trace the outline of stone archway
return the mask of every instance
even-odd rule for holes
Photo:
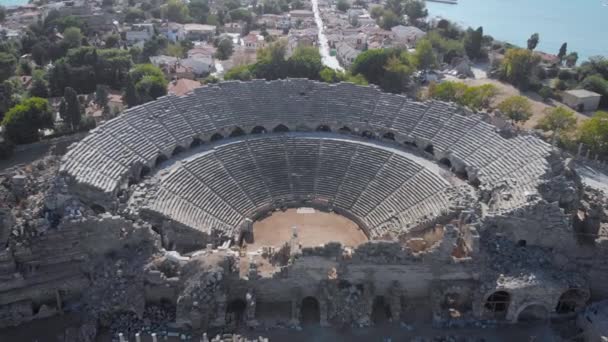
[[[273,130],[274,133],[285,133],[290,131],[288,127],[282,124],[278,124]]]
[[[321,132],[331,132],[331,128],[329,126],[325,125],[319,125],[316,129],[316,131]]]
[[[224,138],[223,135],[219,134],[220,133],[216,133],[211,136],[210,141],[212,142],[220,140]]]
[[[383,324],[388,322],[392,318],[392,314],[389,303],[386,300],[384,296],[375,296],[372,306],[371,319],[374,324]]]
[[[233,324],[237,326],[244,322],[245,316],[245,311],[247,307],[245,300],[241,299],[235,299],[230,301],[226,307],[226,324]]]
[[[517,315],[517,322],[525,323],[542,322],[549,320],[549,310],[543,305],[539,303],[533,303],[525,306],[520,309]]]
[[[320,306],[319,301],[314,297],[310,296],[304,298],[301,303],[300,311],[301,317],[301,322],[304,324],[316,324],[320,323]]]
[[[511,298],[509,293],[505,291],[496,291],[489,295],[486,300],[484,304],[484,308],[487,312],[492,314],[496,318],[505,318],[510,304]]]
[[[578,289],[568,289],[561,295],[559,299],[555,309],[556,313],[561,314],[566,314],[575,312],[579,310],[584,307],[589,297],[588,292]]]
[[[235,127],[231,133],[230,133],[229,137],[233,138],[245,135],[245,132],[239,127]]]
[[[261,126],[256,126],[251,130],[251,134],[263,134],[267,133],[267,131],[265,127]]]
[[[338,133],[345,134],[349,134],[353,131],[349,128],[350,127],[345,126],[341,127],[338,131]]]

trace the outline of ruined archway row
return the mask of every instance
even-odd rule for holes
[[[409,229],[450,213],[450,204],[457,196],[447,196],[448,191],[456,195],[456,191],[440,173],[440,168],[420,157],[392,148],[353,138],[300,133],[249,136],[202,148],[183,158],[177,163],[164,169],[149,181],[156,185],[147,192],[148,204],[144,211],[148,220],[153,222],[171,219],[207,236],[238,239],[238,228],[249,219],[254,219],[260,214],[276,208],[305,205],[336,211],[354,220],[372,238],[396,238]]]
[[[493,126],[451,104],[434,101],[423,103],[412,101],[403,96],[379,92],[378,88],[357,86],[352,84],[329,84],[299,79],[277,81],[227,82],[197,89],[191,94],[182,97],[168,96],[128,110],[94,130],[66,154],[62,168],[80,188],[80,193],[90,195],[91,189],[103,194],[112,195],[141,169],[153,167],[159,156],[170,157],[177,147],[185,148],[197,141],[215,141],[222,137],[237,136],[251,132],[263,132],[271,129],[295,131],[314,130],[338,132],[347,131],[369,138],[381,138],[414,145],[432,155],[437,160],[447,160],[455,172],[466,173],[471,181],[483,184],[497,182],[506,177],[520,179],[521,193],[534,193],[539,178],[550,169],[545,157],[549,156],[550,147],[539,139],[529,136],[519,136],[508,139],[498,134]],[[505,206],[515,206],[526,199],[514,196]]]

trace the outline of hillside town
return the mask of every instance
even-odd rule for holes
[[[431,15],[424,0],[32,0],[28,4],[0,6],[0,341],[116,342],[137,341],[447,341],[607,341],[608,329],[608,56],[580,57],[567,41],[556,51],[541,51],[544,36],[531,31],[522,45],[496,39],[483,26],[465,27],[451,20]],[[457,0],[437,0],[458,7]]]

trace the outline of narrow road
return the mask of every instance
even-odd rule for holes
[[[321,55],[323,64],[326,66],[335,70],[344,71],[336,57],[331,56],[327,38],[324,33],[324,25],[320,13],[318,4],[318,0],[312,0],[312,7],[318,31],[319,50]]]

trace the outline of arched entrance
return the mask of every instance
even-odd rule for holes
[[[577,289],[569,289],[560,296],[555,310],[557,314],[565,314],[575,312],[584,307],[589,297],[587,292]]]
[[[282,124],[278,124],[273,130],[274,133],[282,133],[289,132],[289,128],[286,126]]]
[[[244,320],[244,316],[246,307],[247,307],[246,302],[242,299],[236,299],[229,302],[226,308],[226,324],[233,324],[237,326],[241,324]]]
[[[220,140],[224,138],[221,134],[217,133],[216,133],[211,136],[210,141],[212,141],[212,142]]]
[[[388,132],[383,135],[383,139],[390,140],[394,141],[395,139],[395,137],[393,133],[392,132]]]
[[[338,131],[339,133],[344,134],[350,134],[352,132],[350,128],[346,126],[341,127]]]
[[[373,303],[372,308],[371,319],[374,324],[382,324],[388,322],[392,318],[392,314],[390,309],[390,305],[386,301],[384,296],[376,296]]]
[[[252,129],[251,134],[262,134],[267,133],[267,129],[262,126],[256,126]]]
[[[495,318],[504,318],[508,310],[510,303],[510,294],[505,291],[497,291],[489,295],[483,307],[490,313],[492,313]]]
[[[320,321],[320,308],[318,300],[314,297],[310,296],[306,297],[302,300],[301,307],[301,320],[302,324],[318,324]]]
[[[549,312],[545,306],[538,304],[532,304],[527,306],[522,310],[519,313],[517,317],[517,321],[524,323],[536,322],[540,322],[548,320],[549,316]]]
[[[240,127],[236,127],[231,133],[229,136],[229,137],[233,137],[232,138],[241,136],[245,135],[245,133]]]
[[[329,126],[325,125],[319,125],[316,129],[316,131],[325,132],[331,132],[331,130]]]

